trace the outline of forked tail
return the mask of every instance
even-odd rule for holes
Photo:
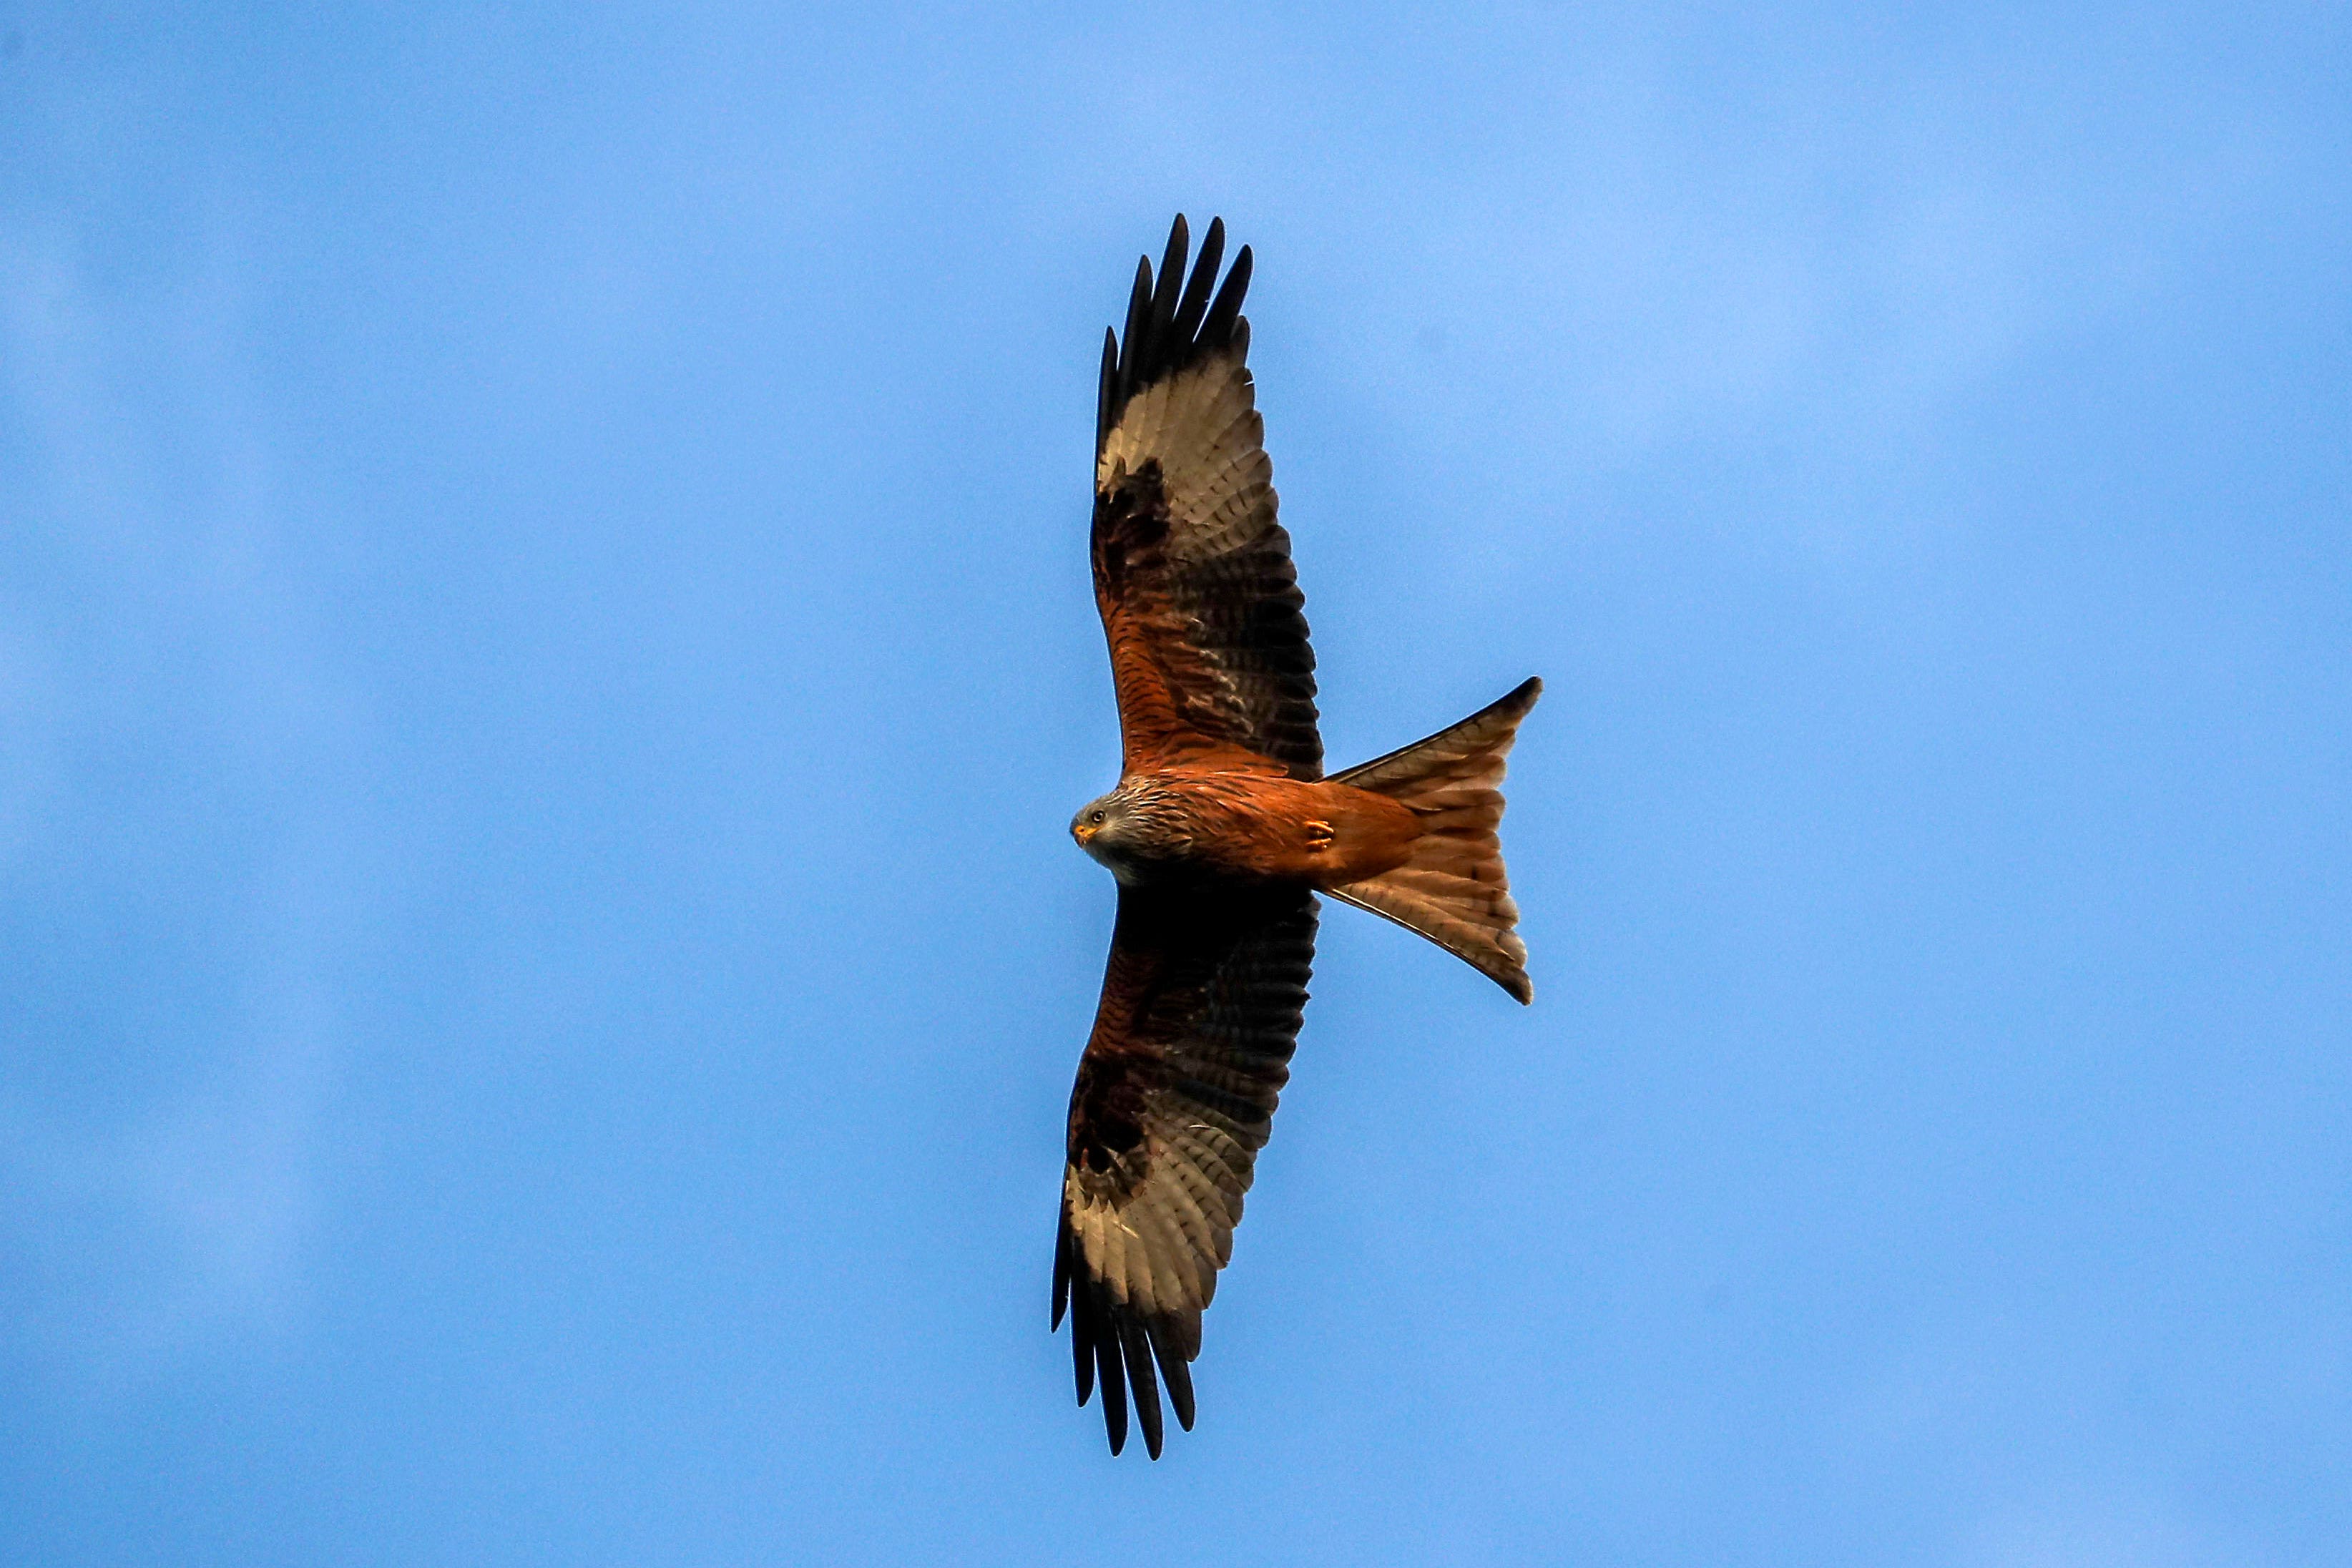
[[[1506,805],[1500,786],[1517,727],[1541,692],[1541,680],[1531,678],[1498,701],[1433,736],[1331,777],[1333,781],[1386,795],[1412,808],[1421,819],[1421,832],[1408,863],[1376,877],[1329,889],[1331,896],[1383,916],[1433,941],[1491,977],[1524,1005],[1533,997],[1525,946],[1515,931],[1518,910],[1510,894],[1497,832]]]

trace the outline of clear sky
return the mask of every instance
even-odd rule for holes
[[[2352,1556],[2352,24],[2343,7],[1004,7],[154,5],[0,0],[0,1561],[11,1565],[1386,1563],[2294,1565]],[[1197,1366],[1199,1429],[1113,1462],[1045,1323],[1063,1116],[1108,943],[1113,887],[1064,831],[1115,769],[1115,723],[1083,554],[1098,337],[1177,209],[1256,247],[1253,363],[1318,646],[1334,763],[1390,749],[1541,673],[1505,832],[1538,988],[1533,1009],[1390,925],[1329,909],[1300,1055]]]

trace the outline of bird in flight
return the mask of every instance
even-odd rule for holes
[[[1533,678],[1483,710],[1423,741],[1332,776],[1324,775],[1308,633],[1245,362],[1250,326],[1240,312],[1253,262],[1245,246],[1217,287],[1224,228],[1213,220],[1187,279],[1188,231],[1180,214],[1158,274],[1141,258],[1122,331],[1107,333],[1099,387],[1091,557],[1094,591],[1108,638],[1123,743],[1118,787],[1079,810],[1070,827],[1078,845],[1115,874],[1119,898],[1102,994],[1072,1095],[1053,1289],[1053,1328],[1070,1316],[1078,1404],[1098,1384],[1111,1453],[1125,1446],[1129,1395],[1151,1457],[1163,1447],[1159,1379],[1182,1427],[1194,1424],[1190,1364],[1302,1026],[1320,893],[1388,918],[1461,957],[1525,1004],[1533,994],[1497,837],[1507,752],[1541,687]]]

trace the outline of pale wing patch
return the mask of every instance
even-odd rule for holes
[[[1172,561],[1192,566],[1258,542],[1274,525],[1276,512],[1270,461],[1263,448],[1263,423],[1254,405],[1254,383],[1244,364],[1221,353],[1134,395],[1097,457],[1097,487],[1107,488],[1154,460],[1159,463],[1171,525],[1165,551]]]
[[[1179,1094],[1154,1094],[1141,1182],[1136,1182],[1127,1159],[1115,1171],[1097,1173],[1071,1169],[1066,1173],[1066,1198],[1086,1268],[1118,1300],[1170,1313],[1205,1307],[1214,1291],[1215,1270],[1230,1260],[1233,1236],[1252,1176],[1253,1154],[1264,1143],[1265,1128],[1244,1137],[1206,1120]]]
[[[1117,575],[1112,595],[1137,614],[1112,632],[1115,664],[1121,657],[1121,636],[1153,666],[1150,679],[1169,690],[1178,728],[1242,745],[1280,763],[1297,778],[1321,776],[1321,748],[1314,704],[1313,658],[1287,537],[1276,521],[1277,502],[1250,374],[1240,345],[1213,353],[1133,393],[1103,443],[1097,464],[1097,529],[1107,517],[1145,517],[1135,541],[1144,563],[1138,576]],[[1163,738],[1149,729],[1129,731],[1129,743],[1148,752]],[[1130,568],[1136,558],[1113,558]]]

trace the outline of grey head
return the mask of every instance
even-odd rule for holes
[[[1111,870],[1123,884],[1136,879],[1136,851],[1139,848],[1140,826],[1135,803],[1122,787],[1097,798],[1080,809],[1072,819],[1069,830],[1080,848]]]

